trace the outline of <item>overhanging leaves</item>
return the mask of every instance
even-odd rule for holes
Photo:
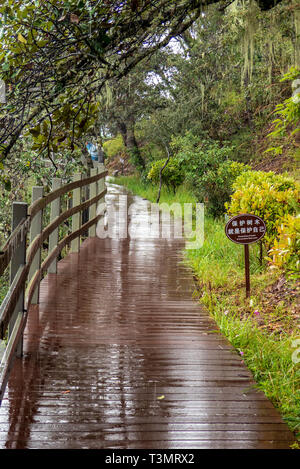
[[[72,129],[69,141],[74,145],[77,126],[81,130],[87,126],[81,124],[91,116],[92,106],[86,109],[79,103],[86,102],[92,104],[103,87],[111,78],[123,78],[144,58],[168,43],[171,38],[182,33],[196,20],[207,5],[218,3],[225,8],[231,1],[203,0],[147,0],[141,1],[101,0],[61,1],[25,0],[19,1],[8,0],[0,2],[1,27],[0,60],[0,76],[8,85],[7,104],[1,106],[0,123],[0,159],[5,159],[25,129],[30,128],[35,129],[47,119],[50,123],[47,142],[48,148],[53,137],[64,132],[63,128]],[[61,119],[52,119],[53,114],[61,109],[65,102],[78,108],[76,112],[66,116],[61,112]],[[270,8],[275,2],[260,0],[261,7]]]

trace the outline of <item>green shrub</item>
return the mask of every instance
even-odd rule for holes
[[[278,227],[277,238],[275,239],[273,247],[269,251],[269,259],[271,266],[271,268],[280,270],[286,273],[288,278],[299,278],[300,266],[299,254],[300,250],[300,216],[287,215],[283,221]]]
[[[233,185],[234,193],[232,194],[230,203],[225,204],[228,214],[232,216],[243,213],[249,213],[254,214],[262,218],[266,224],[267,232],[264,238],[264,244],[269,251],[278,233],[278,228],[285,217],[289,214],[296,214],[299,197],[299,184],[294,180],[286,175],[276,174],[274,172],[252,171],[247,171],[238,176]]]
[[[299,122],[300,124],[300,95],[297,88],[294,89],[293,95],[282,103],[278,104],[274,112],[277,117],[273,122],[274,128],[272,132],[268,136],[273,139],[273,143],[278,143],[278,145],[267,149],[268,153],[270,151],[275,154],[281,154],[283,150],[284,142],[280,139],[288,137],[288,140],[292,140],[300,131]],[[294,67],[292,67],[288,73],[284,75],[280,82],[283,82],[289,80],[297,84],[299,84],[300,70]]]
[[[234,148],[226,145],[222,146],[217,141],[206,139],[202,140],[190,133],[186,133],[186,136],[174,138],[171,145],[176,152],[176,157],[180,162],[187,181],[191,186],[198,200],[205,203],[208,211],[212,216],[218,216],[225,212],[224,203],[229,200],[229,197],[232,192],[232,184],[238,175],[249,168],[243,164],[235,162],[230,159]]]
[[[113,158],[118,155],[123,153],[125,150],[125,148],[122,137],[121,135],[117,135],[117,136],[111,139],[106,141],[103,145],[103,148],[109,159]]]
[[[162,181],[168,188],[172,188],[174,192],[179,185],[183,182],[184,178],[179,161],[175,158],[171,157],[167,165],[162,172]],[[160,170],[164,165],[167,159],[163,159],[156,161],[152,164],[149,172],[148,173],[147,177],[150,181],[154,183],[158,183],[160,179]]]
[[[224,206],[225,202],[230,200],[230,196],[233,190],[232,185],[236,179],[242,172],[250,168],[244,164],[228,160],[219,165],[216,169],[207,171],[201,178],[201,183],[203,188],[203,192],[206,196],[206,205],[209,213],[213,216],[221,215],[225,210]]]

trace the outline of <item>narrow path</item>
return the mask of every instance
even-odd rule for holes
[[[222,336],[216,332],[216,325],[192,298],[193,288],[192,274],[180,263],[182,243],[177,240],[141,239],[108,239],[90,238],[83,243],[80,253],[70,255],[60,262],[58,275],[48,275],[42,283],[40,306],[32,308],[24,340],[24,359],[16,361],[0,412],[0,448],[70,449],[85,448],[147,448],[151,449],[182,448],[287,448],[294,440],[278,413],[264,395],[254,389],[252,377],[239,356]],[[117,202],[120,188],[110,185],[108,200],[109,211]],[[145,203],[141,205],[135,216],[142,233],[145,220]]]

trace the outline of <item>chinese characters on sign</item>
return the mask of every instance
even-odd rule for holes
[[[245,269],[246,291],[246,297],[248,298],[250,295],[250,279],[249,256],[249,244],[253,243],[260,240],[265,235],[266,231],[266,226],[263,220],[259,217],[255,215],[249,214],[241,214],[230,219],[227,223],[225,229],[226,236],[232,241],[238,244],[244,245],[245,259]]]
[[[261,239],[265,235],[266,231],[266,226],[264,222],[260,217],[250,214],[244,214],[231,218],[226,225],[225,230],[226,236],[232,241],[239,244],[250,244],[255,242]]]

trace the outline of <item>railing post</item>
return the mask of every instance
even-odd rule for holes
[[[97,193],[97,186],[98,186],[97,182],[95,182],[90,184],[90,198],[92,198],[96,197]],[[89,211],[89,220],[91,220],[96,217],[96,214],[97,204],[94,204],[90,206]],[[95,224],[89,228],[89,237],[95,237],[96,235],[96,224]],[[97,168],[93,168],[90,173],[91,177],[96,176],[98,172]]]
[[[76,231],[76,230],[80,229],[81,223],[81,212],[78,212],[72,216],[72,232]],[[74,207],[81,204],[81,188],[78,188],[73,190],[72,205]],[[80,246],[80,236],[71,241],[71,252],[79,252]],[[79,173],[78,173],[73,176],[73,181],[80,181],[82,177],[83,176]]]
[[[82,189],[82,194],[81,192],[82,198],[81,202],[84,202],[88,200],[89,198],[89,185],[85,185]],[[82,214],[81,221],[82,225],[89,221],[89,208],[82,210]],[[82,176],[85,178],[89,177],[89,171]],[[88,232],[86,232],[81,235],[88,238]]]
[[[98,183],[98,193],[101,193],[105,188],[105,178],[101,178]],[[100,163],[98,163],[98,174],[106,170],[104,164]],[[98,205],[100,205],[104,203],[105,201],[105,197],[104,197],[99,200]]]
[[[11,285],[20,267],[26,263],[26,234],[24,233],[23,239],[17,248],[12,256],[11,260],[10,269],[10,283]],[[12,232],[23,219],[27,217],[27,213],[28,205],[22,202],[14,202],[12,208]],[[13,314],[10,321],[8,329],[8,336],[10,337],[12,333],[15,322],[20,312],[23,313],[24,311],[24,297],[25,295],[24,288],[20,295],[18,300]],[[18,357],[22,356],[23,348],[23,337],[19,343],[16,353]]]
[[[61,208],[61,201],[59,197],[52,202],[51,201],[50,216],[50,223],[54,221],[60,214]],[[48,248],[49,254],[57,246],[59,239],[59,227],[50,234],[49,239],[49,250]],[[60,178],[53,178],[52,183],[52,189],[53,191],[60,188],[62,183]],[[48,269],[48,273],[57,273],[57,258],[51,264]]]
[[[36,214],[31,222],[30,235],[30,243],[32,243],[37,236],[41,234],[42,230],[43,211],[42,210]],[[29,282],[35,274],[41,267],[41,248],[39,248],[34,257],[29,270],[29,274],[28,278]],[[34,186],[32,189],[32,203],[39,199],[43,197],[44,193],[44,188],[41,186]],[[38,283],[36,288],[32,297],[31,304],[39,304],[39,292],[40,288]]]

